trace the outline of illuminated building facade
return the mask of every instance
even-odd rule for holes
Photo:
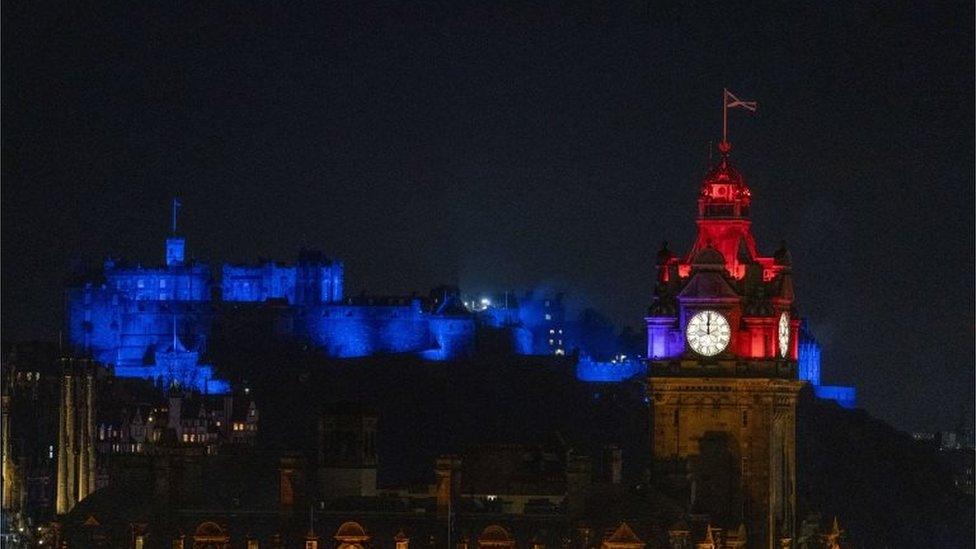
[[[566,355],[572,351],[573,344],[566,329],[565,308],[563,304],[563,293],[544,293],[529,290],[518,296],[514,291],[495,296],[475,298],[464,302],[466,307],[478,314],[479,322],[484,326],[505,331],[512,341],[511,345],[515,353],[521,355]]]
[[[174,235],[165,241],[165,266],[148,268],[141,265],[124,265],[112,259],[104,261],[101,280],[89,280],[68,289],[66,317],[70,344],[78,354],[89,355],[100,363],[114,366],[116,376],[157,380],[165,386],[176,384],[209,393],[223,393],[229,390],[227,383],[216,378],[211,365],[200,363],[212,317],[211,298],[213,277],[207,264],[185,261],[185,240]]]
[[[834,401],[843,408],[850,409],[856,407],[856,390],[853,386],[821,385],[821,347],[812,333],[807,322],[803,320],[800,330],[798,352],[799,379],[810,383],[816,396],[821,399]]]
[[[791,254],[782,245],[770,258],[759,254],[750,228],[751,195],[743,177],[729,161],[730,146],[723,141],[720,160],[705,177],[698,200],[698,236],[689,254],[680,258],[665,247],[657,255],[657,285],[647,324],[649,368],[648,386],[652,405],[652,442],[654,458],[663,469],[672,466],[692,480],[693,508],[730,527],[745,524],[751,547],[777,547],[781,538],[793,538],[796,508],[795,409],[801,383],[797,376],[797,339],[799,324],[794,306]]]
[[[58,442],[56,499],[56,512],[60,515],[68,512],[80,501],[95,490],[95,452],[94,443],[95,407],[94,366],[88,359],[63,359],[62,364],[60,411]]]

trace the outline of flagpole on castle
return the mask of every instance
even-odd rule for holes
[[[177,216],[178,210],[181,205],[178,198],[174,197],[172,201],[172,222],[171,229],[174,236],[176,235],[177,227]]]

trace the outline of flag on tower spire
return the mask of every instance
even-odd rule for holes
[[[727,153],[730,148],[727,136],[727,112],[729,108],[741,108],[752,112],[756,112],[757,106],[757,102],[753,101],[744,101],[739,99],[727,89],[723,89],[723,138],[720,147],[723,153]]]

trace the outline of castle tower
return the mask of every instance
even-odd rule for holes
[[[60,401],[56,499],[56,512],[60,515],[69,512],[77,502],[83,499],[95,489],[94,426],[94,382],[91,362],[86,359],[76,359],[64,358],[62,362],[61,397]]]
[[[165,263],[167,267],[172,267],[183,266],[185,262],[185,239],[177,235],[177,223],[178,211],[181,206],[180,201],[175,197],[172,202],[172,212],[171,233],[170,237],[166,239],[166,246]]]
[[[682,259],[665,248],[657,254],[657,285],[647,324],[653,455],[661,473],[669,471],[690,480],[689,503],[694,512],[705,513],[727,528],[745,524],[749,547],[777,547],[780,536],[793,537],[795,515],[795,405],[801,383],[797,379],[797,335],[799,324],[793,306],[792,260],[784,246],[768,258],[759,254],[751,230],[751,193],[741,173],[733,167],[729,157],[732,147],[723,140],[720,160],[706,175],[698,198],[697,238],[690,252]]]

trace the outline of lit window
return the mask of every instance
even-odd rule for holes
[[[145,281],[142,279],[138,279],[137,283],[137,287],[140,288],[140,289],[145,287]]]
[[[166,288],[166,280],[165,278],[161,278],[159,281],[159,287],[162,288]]]
[[[189,440],[189,434],[185,433],[183,435],[183,442],[188,442]]]
[[[552,345],[554,344],[554,340],[553,339],[549,339],[548,342],[551,346]]]
[[[551,315],[552,314],[546,313],[545,316],[545,320],[552,320]]]
[[[49,445],[49,450],[48,455],[49,453],[49,459],[53,459],[54,456],[53,445]]]
[[[550,329],[549,332],[549,334],[554,334],[555,332],[555,330],[554,329]]]

